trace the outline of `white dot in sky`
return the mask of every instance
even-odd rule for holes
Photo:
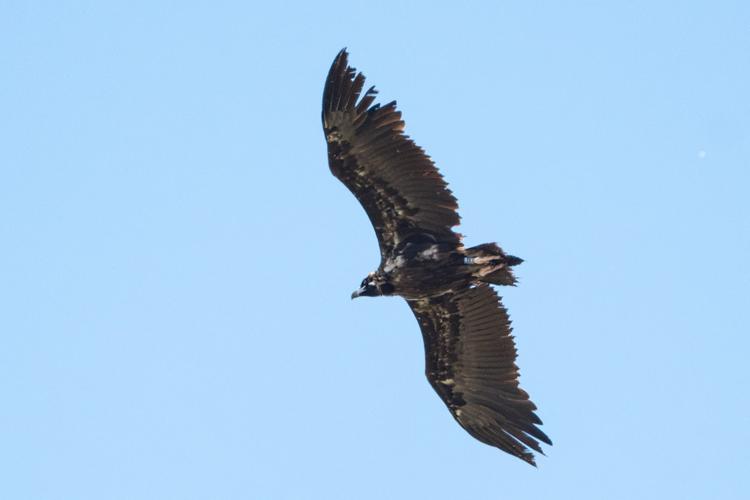
[[[705,150],[700,150],[698,153],[698,158],[702,159],[706,158],[707,153],[706,152]]]

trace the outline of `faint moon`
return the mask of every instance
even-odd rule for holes
[[[700,150],[698,153],[698,158],[700,159],[705,159],[707,154],[705,150]]]

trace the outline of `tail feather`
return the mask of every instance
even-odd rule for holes
[[[467,264],[476,268],[474,272],[476,278],[483,282],[498,285],[515,285],[516,279],[510,267],[523,263],[523,259],[515,256],[505,254],[501,248],[495,243],[487,243],[466,249]]]
[[[524,262],[524,260],[523,259],[516,256],[510,255],[506,255],[506,261],[508,265],[512,267],[520,264]]]

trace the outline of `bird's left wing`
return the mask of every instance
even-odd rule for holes
[[[536,426],[542,423],[535,413],[536,407],[526,392],[519,387],[519,372],[515,363],[516,350],[507,313],[493,289],[487,285],[478,285],[461,291],[419,300],[407,300],[420,325],[425,345],[426,375],[431,385],[443,400],[459,424],[475,438],[535,465],[533,454],[527,448],[543,453],[537,440],[550,444],[550,439]]]
[[[343,49],[334,61],[327,78],[323,99],[322,121],[328,145],[329,163],[332,173],[346,185],[367,212],[378,238],[381,254],[384,258],[399,244],[412,236],[426,233],[443,242],[459,242],[461,237],[450,229],[459,223],[456,200],[432,161],[419,146],[403,133],[404,123],[394,101],[383,106],[373,104],[376,92],[372,87],[362,95],[365,77],[347,64],[347,52]]]

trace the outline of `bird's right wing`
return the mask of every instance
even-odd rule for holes
[[[415,235],[427,234],[442,242],[460,242],[460,236],[450,229],[459,223],[456,201],[434,164],[421,148],[403,133],[404,124],[394,102],[382,106],[373,104],[377,92],[372,87],[361,95],[365,80],[364,76],[348,65],[346,51],[342,50],[334,60],[327,78],[323,99],[322,121],[328,145],[329,165],[332,172],[355,196],[366,211],[375,230],[383,259],[402,242]]]
[[[446,404],[457,422],[475,438],[535,465],[534,457],[527,447],[543,454],[537,440],[551,445],[550,439],[536,426],[542,423],[534,412],[536,406],[529,399],[529,395],[518,386],[519,371],[515,363],[516,350],[507,313],[493,289],[486,285],[479,285],[458,292],[445,294],[431,299],[407,300],[420,325],[425,345],[426,375],[431,385]]]

